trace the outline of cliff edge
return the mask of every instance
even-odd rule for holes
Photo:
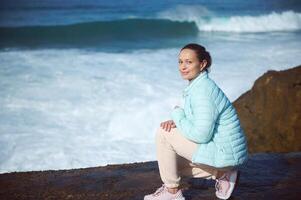
[[[284,152],[301,151],[301,65],[287,70],[279,71],[269,71],[257,79],[251,89],[242,95],[233,103],[237,110],[242,126],[246,133],[248,141],[248,145],[250,153],[259,152]]]

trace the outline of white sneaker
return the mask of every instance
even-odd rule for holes
[[[236,171],[230,171],[226,172],[223,176],[216,180],[215,189],[216,187],[216,196],[220,199],[226,199],[230,198],[231,195],[238,181],[239,175],[239,171],[235,170]]]
[[[159,188],[152,194],[151,194],[144,196],[144,200],[185,200],[184,196],[183,195],[181,190],[180,189],[176,192],[178,193],[173,194],[167,191],[169,190],[167,188],[164,184]]]

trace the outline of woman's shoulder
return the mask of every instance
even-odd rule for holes
[[[209,78],[207,78],[197,84],[195,88],[194,86],[192,93],[191,91],[191,98],[194,99],[204,99],[213,100],[218,102],[222,102],[229,101],[228,97],[226,95],[221,88],[217,85],[215,81]]]
[[[193,88],[192,93],[192,94],[199,95],[208,95],[212,94],[214,90],[220,90],[220,89],[217,84],[216,84],[214,80],[213,80],[209,77],[206,78],[199,82],[198,83],[196,86],[196,87]]]

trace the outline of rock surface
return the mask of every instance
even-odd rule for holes
[[[141,163],[118,165],[81,169],[49,171],[9,173],[0,175],[0,200],[45,199],[54,200],[61,199],[102,200],[142,200],[144,195],[152,192],[161,185],[159,174],[156,162]],[[264,200],[279,199],[283,200],[294,199],[299,199],[301,192],[301,152],[297,153],[279,154],[255,154],[250,157],[249,161],[245,166],[241,168],[241,175],[239,183],[231,198],[237,200],[244,200],[249,199]],[[214,180],[192,179],[187,178],[183,180],[184,194],[187,200],[207,200],[218,199],[215,197]]]
[[[284,152],[301,151],[301,66],[282,71],[269,71],[256,80],[251,90],[243,94],[234,102],[234,106],[236,107],[242,126],[246,133],[248,140],[249,151],[252,153],[257,152]]]

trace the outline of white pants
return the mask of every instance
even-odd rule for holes
[[[166,186],[170,188],[178,187],[180,184],[181,177],[193,177],[211,179],[216,179],[220,173],[231,169],[231,167],[223,168],[215,168],[207,165],[192,163],[192,157],[193,153],[197,150],[198,145],[201,145],[187,139],[181,134],[177,128],[172,128],[170,132],[165,131],[161,126],[157,131],[156,136],[156,150],[159,169],[161,179]]]

